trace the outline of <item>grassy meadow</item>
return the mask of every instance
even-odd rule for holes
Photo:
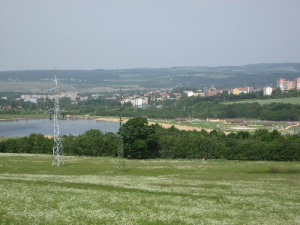
[[[266,104],[275,103],[293,104],[300,104],[300,97],[291,97],[289,98],[271,99],[257,99],[243,100],[228,102],[222,103],[225,104],[243,103],[252,103],[256,102],[262,105]]]
[[[57,168],[51,165],[52,156],[46,155],[6,154],[1,153],[0,158],[0,218],[1,224],[145,224],[270,224],[300,224],[300,162],[229,161],[217,160],[129,160],[125,161],[126,168],[125,172],[119,172],[119,162],[117,158],[106,158],[76,157],[68,156],[64,157],[65,166]]]

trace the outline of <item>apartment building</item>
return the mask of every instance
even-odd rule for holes
[[[279,88],[283,91],[295,90],[300,91],[300,77],[299,77],[294,80],[287,80],[283,78],[281,78],[278,80],[277,81],[277,88]]]
[[[137,106],[148,105],[148,98],[144,97],[127,97],[129,98],[125,98],[120,102],[123,104],[129,102],[134,106]]]

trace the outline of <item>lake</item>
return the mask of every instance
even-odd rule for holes
[[[47,119],[30,119],[26,120],[0,121],[0,136],[9,137],[16,137],[27,136],[32,133],[38,133],[46,135],[53,135],[54,131],[54,121]],[[104,132],[117,132],[119,128],[119,122],[112,122],[100,121],[85,119],[73,119],[69,120],[60,120],[61,128],[61,135],[67,135],[71,134],[73,135],[77,135],[81,134],[90,129],[98,129]]]

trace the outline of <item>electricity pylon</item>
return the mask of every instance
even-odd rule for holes
[[[53,154],[53,158],[52,165],[55,166],[61,166],[64,164],[63,159],[63,152],[62,139],[60,131],[60,121],[59,123],[60,117],[60,113],[59,100],[60,96],[59,92],[58,83],[56,76],[55,77],[54,81],[55,83],[55,87],[54,89],[55,93],[54,112],[53,111],[54,117],[54,139]]]

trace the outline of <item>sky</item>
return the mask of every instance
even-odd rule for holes
[[[55,68],[60,69],[119,69],[147,67],[152,68],[187,66],[235,66],[258,63],[300,62],[300,0],[168,0],[0,0],[0,71],[13,70],[51,70]]]

